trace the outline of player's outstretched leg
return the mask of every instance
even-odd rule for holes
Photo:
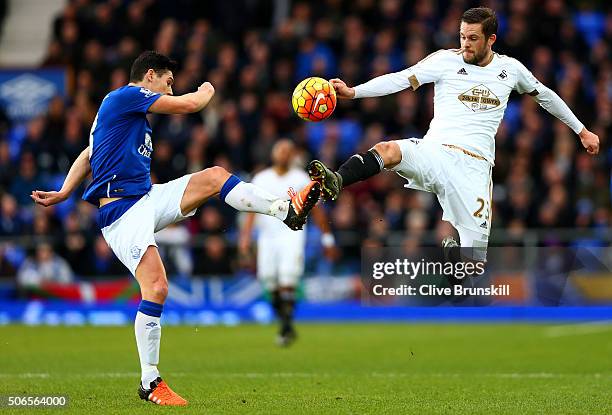
[[[249,183],[244,182],[220,167],[213,167],[199,172],[192,175],[181,201],[181,210],[183,214],[190,212],[199,207],[210,197],[217,195],[229,205],[239,211],[259,213],[275,217],[283,222],[293,230],[300,230],[305,223],[308,215],[317,202],[321,193],[321,184],[315,181],[311,182],[298,192],[291,196],[290,200],[280,199],[261,188]]]
[[[356,154],[352,156],[339,167],[338,171],[334,172],[328,168],[325,164],[318,160],[312,161],[307,168],[311,179],[321,183],[323,197],[328,200],[336,200],[340,193],[341,189],[359,181],[365,180],[379,173],[385,168],[389,168],[398,164],[402,158],[401,151],[397,143],[392,141],[378,143],[371,149],[363,153]]]

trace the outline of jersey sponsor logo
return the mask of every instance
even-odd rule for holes
[[[501,80],[505,80],[507,77],[507,73],[504,68],[498,76],[497,74],[497,78]]]
[[[501,104],[499,99],[489,88],[482,84],[480,84],[459,95],[458,98],[465,106],[475,112],[478,111],[485,111],[493,109]]]
[[[144,144],[141,144],[138,149],[138,153],[142,155],[143,156],[150,158],[153,150],[152,141],[151,137],[147,132],[145,135],[145,140]]]
[[[457,74],[466,75],[468,75],[467,70],[466,72],[465,68],[462,67],[462,68],[457,71]]]

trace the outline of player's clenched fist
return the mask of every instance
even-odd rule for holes
[[[203,84],[198,87],[198,91],[205,90],[214,93],[215,89],[214,88],[210,82],[204,82]]]
[[[579,133],[579,136],[583,145],[589,154],[594,155],[598,154],[599,150],[599,137],[585,128]]]
[[[329,81],[333,86],[337,96],[344,99],[350,99],[354,98],[355,94],[354,88],[348,87],[345,82],[338,78],[334,78]]]

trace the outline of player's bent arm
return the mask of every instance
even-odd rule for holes
[[[42,191],[36,190],[32,192],[31,197],[34,201],[34,202],[43,206],[50,206],[61,202],[67,199],[72,193],[85,179],[91,173],[91,167],[89,159],[89,146],[83,150],[72,165],[65,179],[61,189],[58,191]]]
[[[177,96],[164,95],[157,99],[149,108],[149,112],[165,114],[185,114],[199,112],[210,102],[215,92],[214,88],[209,82],[205,82],[200,86],[196,92],[186,94]]]
[[[587,150],[589,154],[597,154],[599,150],[599,138],[587,129],[583,125],[567,105],[555,92],[543,85],[540,85],[537,90],[530,93],[536,102],[550,113],[563,122],[577,134],[579,135],[583,145]]]

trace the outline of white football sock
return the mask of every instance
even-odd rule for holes
[[[239,211],[260,213],[278,218],[280,221],[287,218],[290,200],[281,200],[277,197],[258,187],[250,183],[240,182],[231,189],[224,199],[226,203]]]
[[[138,311],[135,320],[135,332],[136,340],[141,366],[142,375],[141,376],[141,383],[145,389],[149,389],[150,382],[154,381],[159,376],[159,372],[157,367],[159,359],[159,355],[161,334],[160,317],[151,316]]]

